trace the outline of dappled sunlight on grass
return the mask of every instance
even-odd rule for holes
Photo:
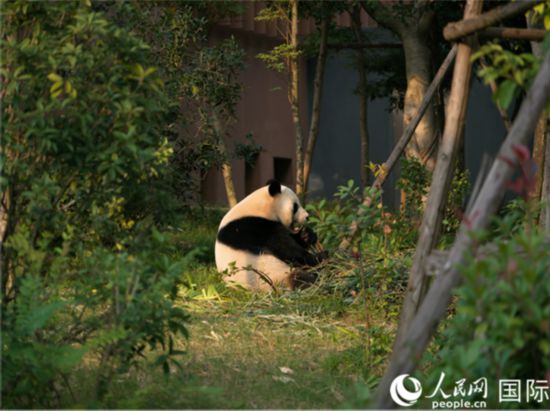
[[[350,388],[374,375],[380,375],[385,358],[389,350],[393,332],[381,311],[371,316],[372,326],[367,328],[363,304],[350,304],[338,295],[322,293],[317,289],[286,293],[280,296],[227,288],[222,284],[218,284],[219,293],[213,298],[205,298],[205,294],[199,293],[187,303],[192,319],[189,329],[190,335],[183,367],[203,385],[223,388],[222,406],[226,407],[243,402],[247,408],[316,408],[337,407],[348,397]],[[378,352],[369,350],[368,345],[375,338]]]
[[[185,254],[199,248],[199,254],[182,275],[183,283],[178,288],[178,304],[191,316],[188,324],[189,338],[174,339],[173,348],[184,352],[171,367],[168,376],[152,364],[158,353],[146,352],[150,364],[121,375],[112,384],[103,405],[113,408],[334,408],[345,406],[364,406],[369,390],[380,378],[391,348],[396,322],[395,310],[400,300],[399,294],[402,263],[393,263],[390,256],[379,261],[367,258],[359,266],[356,259],[335,255],[320,268],[320,280],[312,287],[301,291],[280,290],[279,294],[255,292],[227,285],[215,268],[213,251],[216,229],[224,210],[208,209],[196,214],[192,213],[171,232],[172,240]],[[391,290],[386,288],[392,281],[383,286],[357,280],[360,273],[394,278],[397,283]],[[93,398],[91,387],[90,394],[83,396]],[[93,370],[82,370],[84,375]],[[93,402],[85,405],[93,407]]]

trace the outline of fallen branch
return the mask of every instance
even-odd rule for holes
[[[444,317],[452,295],[453,288],[457,286],[461,279],[459,269],[465,261],[466,256],[473,246],[472,232],[486,228],[491,217],[495,212],[504,195],[507,183],[511,178],[518,160],[513,151],[513,146],[529,144],[539,117],[550,97],[550,53],[547,53],[538,73],[524,101],[510,131],[501,147],[481,190],[479,195],[475,200],[467,219],[462,223],[447,260],[443,267],[437,271],[437,276],[403,340],[395,349],[391,361],[377,390],[373,404],[373,408],[385,408],[394,406],[389,394],[390,383],[399,375],[412,372],[420,360],[440,321]]]
[[[542,0],[524,0],[506,4],[493,9],[476,17],[468,18],[460,21],[447,24],[443,31],[444,38],[448,41],[455,41],[460,38],[487,28],[503,20],[524,12],[530,9],[535,5],[542,2]]]

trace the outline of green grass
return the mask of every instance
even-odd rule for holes
[[[112,408],[318,408],[365,407],[367,390],[381,376],[393,339],[395,316],[389,314],[388,303],[384,303],[373,293],[361,291],[351,294],[345,286],[319,286],[302,291],[286,292],[278,296],[227,288],[215,268],[213,249],[215,234],[224,210],[210,209],[190,214],[186,223],[173,230],[173,239],[184,254],[199,247],[201,252],[189,271],[184,274],[186,286],[180,289],[181,302],[190,315],[189,339],[180,339],[176,345],[186,353],[179,358],[181,368],[173,367],[169,375],[164,375],[160,369],[146,365],[115,378],[106,397],[99,403],[84,400],[76,406]],[[92,390],[86,390],[86,380],[91,369],[82,373],[81,391],[74,396],[80,398],[93,398]],[[342,272],[352,272],[358,268],[340,261]],[[351,283],[348,278],[341,278],[339,285]]]

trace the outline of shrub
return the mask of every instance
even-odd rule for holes
[[[100,399],[114,373],[124,371],[149,350],[162,349],[156,360],[167,371],[175,356],[181,353],[173,343],[176,335],[185,335],[186,315],[176,303],[177,285],[192,254],[182,259],[170,257],[178,254],[160,227],[170,213],[171,196],[163,190],[164,172],[173,148],[162,135],[167,100],[154,68],[146,65],[148,46],[127,31],[111,23],[83,2],[59,2],[49,3],[17,1],[3,4],[1,47],[3,58],[1,73],[3,83],[2,142],[2,258],[2,386],[4,407],[45,407],[60,406],[63,395],[70,390],[71,374],[85,357],[98,367],[97,393]]]
[[[524,391],[527,379],[545,380],[550,369],[550,257],[548,239],[539,231],[522,231],[514,234],[510,239],[498,239],[495,244],[495,251],[485,257],[468,263],[462,270],[464,281],[457,291],[458,299],[456,314],[448,323],[444,333],[444,348],[439,352],[437,366],[431,373],[436,382],[443,370],[446,374],[446,382],[453,382],[465,377],[470,382],[486,376],[489,386],[488,406],[494,408],[515,404],[498,402],[498,379],[521,379]],[[516,407],[525,408],[527,403],[516,403]],[[528,406],[538,406],[533,400]],[[521,397],[525,400],[525,390]]]
[[[382,206],[380,199],[380,191],[369,187],[361,194],[351,179],[347,184],[339,187],[332,202],[324,200],[309,204],[307,208],[310,214],[310,221],[323,245],[332,257],[330,261],[323,266],[321,287],[334,292],[343,293],[347,301],[360,301],[364,298],[368,299],[370,308],[375,306],[385,311],[385,315],[392,317],[397,315],[396,310],[406,283],[407,268],[410,263],[407,251],[403,252],[403,248],[409,246],[401,239],[400,223],[396,217]],[[347,250],[338,250],[339,244],[345,239],[349,240],[350,244]],[[354,221],[356,225],[355,235],[351,235],[351,225]],[[370,199],[369,203],[362,201],[366,198]]]
[[[424,209],[424,200],[427,196],[431,179],[431,173],[427,171],[420,161],[413,159],[403,159],[401,163],[401,176],[397,183],[397,187],[401,189],[405,194],[405,203],[401,207],[401,216],[399,230],[402,234],[404,242],[414,246],[417,240],[417,230],[421,222]],[[464,205],[464,201],[470,187],[469,180],[469,172],[467,170],[455,172],[451,185],[442,221],[442,226],[443,234],[454,234],[460,225]]]
[[[405,193],[405,204],[401,204],[402,216],[411,221],[417,226],[422,218],[423,206],[423,200],[427,193],[430,181],[430,174],[421,162],[415,158],[407,159],[403,158],[401,162],[401,176],[395,185]]]
[[[346,185],[339,186],[332,202],[322,200],[317,203],[312,203],[307,206],[310,216],[310,220],[323,244],[328,250],[335,250],[343,239],[350,237],[351,231],[351,224],[355,221],[357,225],[356,236],[350,240],[355,244],[364,239],[367,234],[376,231],[384,217],[383,208],[380,202],[380,191],[367,187],[362,197],[358,187],[354,185],[353,180],[349,180]],[[372,198],[371,205],[363,204],[363,198]]]

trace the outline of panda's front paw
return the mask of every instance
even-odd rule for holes
[[[329,252],[325,250],[322,251],[316,254],[316,258],[318,259],[319,263],[329,258]]]
[[[312,246],[316,244],[318,240],[318,238],[316,234],[312,228],[305,226],[300,230],[299,236],[300,235],[301,240],[308,246]]]

